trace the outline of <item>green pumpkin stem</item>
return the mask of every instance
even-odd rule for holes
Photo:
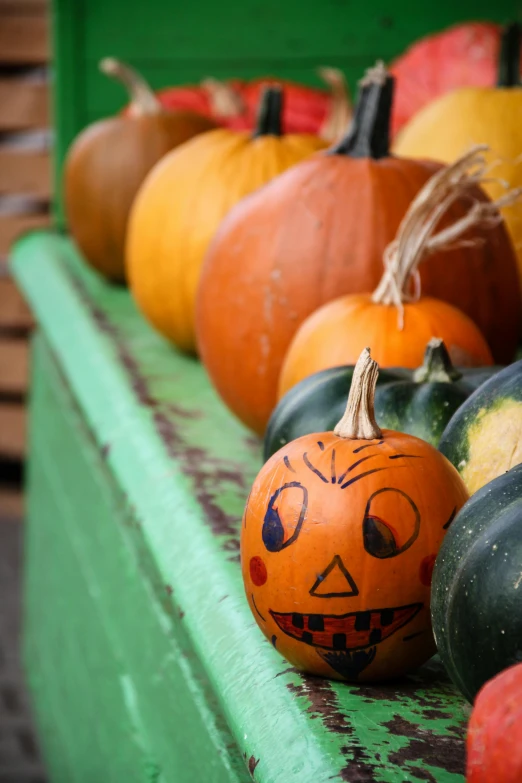
[[[376,384],[379,372],[379,365],[370,357],[370,348],[364,348],[354,368],[350,390],[345,413],[334,429],[334,434],[343,438],[368,440],[379,439],[383,436],[375,418],[374,401]]]
[[[268,87],[265,87],[260,99],[256,127],[253,134],[253,138],[269,135],[280,136],[283,134],[282,125],[283,101],[283,91],[280,85],[272,85]]]
[[[136,71],[128,65],[114,58],[108,57],[101,60],[99,64],[100,71],[106,75],[113,78],[122,84],[127,90],[131,99],[131,112],[134,116],[151,115],[159,114],[163,112],[163,107],[151,88],[143,77]]]
[[[353,114],[353,118],[346,135],[338,143],[328,150],[329,155],[346,155],[353,158],[368,158],[377,159],[389,156],[390,138],[390,122],[395,79],[386,69],[381,61],[367,71],[364,77],[360,82],[360,90]]]
[[[423,365],[414,371],[413,375],[413,379],[416,383],[435,382],[455,382],[462,378],[462,373],[457,370],[453,365],[446,347],[442,339],[438,338],[432,338],[428,343],[425,352]]]
[[[497,86],[501,88],[520,87],[520,67],[521,27],[519,23],[514,22],[505,26],[502,33],[499,61],[498,65]]]

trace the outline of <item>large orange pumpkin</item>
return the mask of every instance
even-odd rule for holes
[[[185,352],[195,351],[194,302],[204,254],[220,223],[231,207],[243,197],[297,162],[326,146],[318,137],[311,135],[281,135],[282,90],[278,87],[266,88],[262,101],[257,130],[253,135],[244,132],[219,129],[194,140],[166,157],[149,174],[137,196],[130,217],[126,256],[128,277],[133,294],[140,309],[153,326]]]
[[[199,351],[211,378],[223,400],[246,425],[261,434],[276,403],[278,379],[285,353],[300,324],[321,305],[346,293],[371,292],[381,279],[384,249],[392,240],[413,198],[440,165],[388,156],[388,127],[394,79],[378,70],[370,73],[360,93],[351,130],[341,145],[298,165],[237,205],[225,219],[207,256],[198,293],[197,320]],[[423,292],[457,306],[478,324],[499,363],[510,361],[515,350],[521,305],[514,252],[503,224],[489,231],[477,230],[478,244],[431,255],[420,269]],[[469,211],[469,201],[459,198],[447,212],[447,221],[454,221]],[[479,199],[486,198],[478,189],[473,194]]]
[[[132,116],[113,117],[93,123],[80,133],[68,151],[64,169],[65,209],[69,230],[87,262],[99,272],[111,280],[123,281],[125,277],[124,250],[128,218],[132,203],[141,184],[154,165],[168,152],[197,134],[214,129],[217,125],[212,120],[190,111],[165,111],[148,86],[122,64],[109,58],[101,62],[103,72],[118,79],[126,86],[132,98]]]
[[[303,322],[293,338],[285,358],[279,382],[280,397],[301,380],[321,370],[347,363],[353,365],[365,344],[371,343],[375,359],[381,366],[415,368],[421,364],[427,342],[435,337],[443,340],[453,361],[463,366],[481,366],[493,363],[490,350],[482,334],[472,320],[458,309],[440,300],[422,296],[420,290],[412,298],[411,289],[419,265],[431,251],[453,245],[475,225],[495,226],[500,218],[496,203],[487,201],[476,202],[467,215],[439,233],[434,233],[446,208],[468,188],[475,188],[485,168],[484,151],[479,146],[453,164],[433,175],[413,201],[401,224],[397,237],[385,251],[386,268],[381,282],[373,294],[350,294],[325,304]]]
[[[253,485],[244,513],[241,535],[241,560],[245,591],[253,616],[266,637],[291,664],[311,674],[352,681],[377,681],[401,675],[426,661],[435,651],[430,619],[430,583],[435,558],[450,522],[469,496],[456,470],[434,447],[413,436],[389,430],[380,431],[373,414],[373,398],[378,369],[365,349],[355,368],[346,414],[333,432],[306,435],[282,447],[263,467]]]

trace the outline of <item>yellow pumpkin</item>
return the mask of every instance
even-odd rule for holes
[[[448,93],[429,104],[415,115],[397,136],[393,149],[395,154],[412,158],[450,162],[461,155],[473,144],[486,144],[491,148],[487,158],[491,166],[491,181],[482,186],[491,198],[497,199],[504,193],[506,181],[512,187],[522,186],[522,91],[519,74],[520,28],[515,23],[504,30],[499,63],[499,76],[497,87],[466,87]],[[503,214],[517,252],[520,279],[522,284],[522,206],[520,202],[504,209]]]
[[[281,134],[282,92],[280,87],[266,88],[262,97],[257,128],[253,135],[246,132],[220,129],[201,135],[197,144],[189,142],[167,156],[152,170],[139,191],[131,212],[126,248],[127,275],[132,292],[140,309],[153,326],[185,352],[194,352],[196,347],[194,319],[195,297],[204,255],[220,223],[228,211],[245,196],[294,164],[326,146],[317,136],[306,134]]]

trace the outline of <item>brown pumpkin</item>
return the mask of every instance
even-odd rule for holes
[[[109,58],[100,62],[101,71],[123,82],[132,97],[132,116],[118,116],[93,123],[78,135],[68,152],[64,168],[65,210],[69,229],[77,245],[88,263],[104,276],[115,281],[123,281],[125,277],[124,251],[127,222],[132,202],[143,180],[153,166],[169,151],[196,135],[216,128],[216,123],[212,120],[190,111],[169,112],[164,109],[144,81],[127,66]]]
[[[152,170],[140,190],[133,206],[129,225],[126,256],[129,281],[135,299],[142,312],[155,328],[185,352],[195,351],[194,311],[196,292],[204,255],[220,223],[228,211],[243,197],[297,162],[325,147],[325,143],[313,134],[282,134],[283,92],[279,86],[266,88],[261,102],[257,128],[254,134],[221,128],[194,140],[169,155]]]
[[[378,428],[374,417],[373,400],[378,368],[366,349],[356,364],[345,416],[333,431],[302,436],[283,447],[264,465],[255,481],[245,509],[241,533],[241,560],[245,591],[253,616],[266,637],[291,664],[311,674],[351,681],[379,681],[404,674],[427,660],[435,651],[430,619],[430,587],[433,564],[449,523],[469,496],[455,469],[433,446],[411,435]]]
[[[497,225],[500,217],[497,202],[477,201],[461,219],[435,234],[435,230],[445,210],[457,198],[469,191],[475,191],[485,172],[484,148],[477,147],[451,165],[433,175],[413,201],[400,226],[397,237],[385,251],[385,271],[381,282],[373,294],[350,294],[325,304],[303,322],[292,340],[282,368],[279,384],[280,397],[301,380],[323,369],[355,362],[365,344],[371,343],[375,358],[382,367],[398,367],[415,368],[421,364],[427,342],[433,338],[443,339],[453,361],[463,366],[480,366],[493,364],[491,352],[481,332],[471,319],[456,308],[438,299],[422,296],[419,289],[412,297],[411,290],[420,264],[431,252],[453,246],[466,233],[480,225],[485,228]],[[513,200],[519,196],[516,192],[505,196],[504,203]]]
[[[285,354],[298,326],[321,305],[343,294],[372,291],[382,275],[382,258],[414,196],[440,165],[388,156],[388,129],[394,80],[377,68],[368,74],[359,95],[352,128],[342,143],[327,152],[302,163],[238,204],[225,219],[206,258],[196,306],[199,350],[213,383],[226,404],[246,424],[261,435],[276,402],[278,379]],[[503,224],[490,231],[477,230],[481,243],[430,256],[421,267],[422,291],[459,307],[479,325],[499,363],[509,362],[515,352],[521,309],[514,252]],[[448,211],[446,221],[454,221],[467,212],[470,203],[459,198]]]

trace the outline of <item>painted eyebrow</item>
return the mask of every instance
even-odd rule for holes
[[[403,453],[405,454],[399,454],[391,455],[390,454],[389,459],[410,458],[422,458],[422,455],[417,455],[407,454]]]
[[[355,449],[352,453],[356,454],[365,449],[372,446],[379,446],[383,444],[385,440],[382,440],[377,443],[369,443],[359,447]]]
[[[326,478],[318,469],[313,466],[308,458],[307,453],[303,453],[303,460],[306,466],[324,482],[326,483],[330,483]]]
[[[341,489],[345,489],[347,487],[351,485],[360,479],[379,471],[386,470],[383,466],[379,468],[375,468],[364,472],[350,479],[341,485]]]
[[[348,473],[350,472],[363,462],[370,459],[375,457],[382,456],[381,454],[372,454],[364,457],[358,460],[346,469],[346,470],[339,478],[337,483],[340,484],[342,483]]]

